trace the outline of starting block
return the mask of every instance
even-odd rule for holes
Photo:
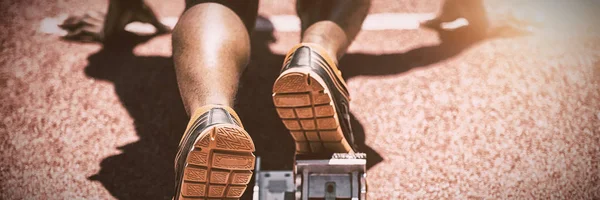
[[[362,153],[336,153],[327,155],[297,155],[295,161],[295,171],[260,171],[260,157],[257,158],[255,170],[256,173],[253,200],[298,200],[321,199],[329,200],[338,199],[365,200],[367,192],[366,167],[366,154]]]

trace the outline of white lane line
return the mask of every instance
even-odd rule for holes
[[[462,18],[459,18],[455,20],[450,22],[444,22],[440,24],[440,27],[443,29],[447,29],[445,30],[452,29],[456,29],[460,27],[468,25],[469,23],[466,19]]]
[[[418,29],[421,23],[428,20],[433,19],[436,15],[433,13],[380,13],[378,14],[374,14],[368,15],[363,24],[362,29],[365,30],[411,30]]]
[[[418,29],[421,22],[435,18],[435,13],[378,13],[368,15],[363,23],[362,30],[374,31],[381,30],[411,30]],[[294,15],[276,15],[274,16],[270,16],[266,19],[260,18],[257,20],[255,29],[259,31],[295,32],[300,32],[300,21],[298,17]],[[67,33],[56,26],[66,18],[66,14],[55,18],[45,18],[41,23],[39,29],[40,32],[49,34],[62,35]],[[143,34],[150,34],[155,31],[154,27],[148,24],[134,22],[127,25],[126,30],[132,32]],[[174,27],[178,19],[177,17],[167,17],[160,20],[167,26]]]
[[[57,26],[60,24],[68,17],[64,14],[57,17],[48,17],[43,19],[40,23],[38,30],[39,32],[49,34],[63,36],[67,34],[67,32],[59,27]]]

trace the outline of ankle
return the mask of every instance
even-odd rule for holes
[[[186,105],[186,109],[188,116],[192,117],[191,116],[198,112],[198,110],[206,110],[203,108],[210,107],[216,107],[214,106],[221,107],[223,106],[231,108],[233,107],[233,101],[227,98],[215,96],[212,97],[208,97],[203,100],[198,101],[190,102]]]
[[[349,42],[348,43],[346,35],[344,32],[338,25],[332,24],[334,22],[319,22],[314,24],[305,31],[302,39],[302,43],[309,43],[316,44],[322,48],[330,57],[336,61],[342,56],[348,46]]]
[[[233,114],[236,114],[232,106],[220,104],[210,103],[209,104],[205,104],[194,109],[190,111],[190,118],[193,119],[207,112],[213,108],[223,108],[229,112]]]
[[[326,42],[321,42],[314,40],[309,40],[309,42],[307,42],[303,41],[302,44],[307,44],[314,48],[319,48],[319,52],[326,53],[327,55],[327,57],[331,58],[337,65],[338,61],[338,52],[337,47],[336,47],[333,45]]]

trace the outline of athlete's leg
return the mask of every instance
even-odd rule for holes
[[[370,0],[353,0],[351,1],[343,0],[323,1],[311,0],[297,0],[297,11],[302,23],[302,37],[301,41],[304,43],[315,43],[324,48],[336,60],[342,57],[345,52],[360,30],[363,22],[368,13],[370,6]]]
[[[181,17],[173,32],[173,56],[179,87],[186,110],[191,115],[201,106],[209,104],[219,104],[231,107],[238,85],[239,77],[249,60],[250,52],[250,44],[249,33],[253,27],[257,15],[258,1],[198,1],[188,0],[186,10]]]
[[[305,0],[298,0],[297,10],[302,22],[302,43],[292,48],[284,61],[284,67],[273,87],[273,99],[278,113],[284,124],[290,131],[296,143],[296,153],[342,152],[350,152],[354,151],[352,128],[350,126],[349,103],[349,94],[344,81],[337,67],[337,61],[344,53],[361,28],[362,23],[368,12],[370,5],[370,0],[355,0],[351,1],[343,0],[327,1]]]
[[[178,83],[184,105],[191,118],[180,144],[175,162],[176,178],[176,200],[183,197],[198,198],[239,198],[243,193],[250,179],[254,167],[253,142],[245,131],[239,118],[232,108],[241,73],[249,61],[250,49],[249,32],[253,27],[257,12],[258,1],[240,1],[236,0],[218,1],[199,1],[187,0],[185,10],[173,32],[173,55]]]

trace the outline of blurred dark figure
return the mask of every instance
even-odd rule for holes
[[[169,27],[161,23],[150,7],[142,0],[110,0],[109,6],[107,14],[100,12],[90,12],[81,16],[70,16],[59,26],[69,32],[65,37],[65,39],[83,42],[104,42],[112,40],[119,40],[116,38],[110,38],[112,37],[120,35],[125,31],[125,26],[132,22],[137,22],[148,23],[152,25],[156,28],[156,34],[160,34],[167,33],[171,31]]]
[[[451,23],[462,18],[468,22],[467,28],[469,33],[468,36],[476,40],[481,40],[486,38],[503,37],[509,37],[523,35],[529,33],[528,27],[536,24],[519,18],[508,9],[501,8],[508,3],[499,4],[499,0],[445,0],[437,17],[421,24],[422,27],[434,30],[439,33],[442,40],[447,39],[444,34],[449,31],[443,28],[443,23]]]

